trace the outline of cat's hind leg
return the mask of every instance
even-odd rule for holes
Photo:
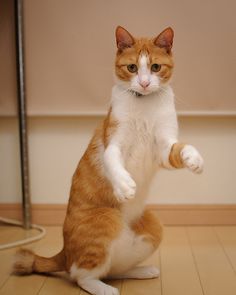
[[[159,269],[153,266],[143,266],[137,267],[138,264],[142,262],[152,254],[156,250],[160,243],[162,238],[162,227],[157,217],[149,210],[145,210],[141,217],[130,225],[128,228],[124,229],[122,233],[115,243],[114,243],[111,260],[111,268],[108,275],[109,278],[121,278],[144,279],[154,278],[159,276]]]
[[[70,276],[81,288],[94,295],[118,295],[119,291],[115,288],[104,283],[100,279],[105,278],[110,268],[110,251],[112,243],[119,235],[122,230],[123,225],[119,211],[111,208],[93,208],[95,209],[84,210],[80,210],[74,217],[71,212],[64,226],[65,245],[67,268],[70,273]]]
[[[96,295],[119,295],[119,290],[99,280],[99,277],[103,275],[105,270],[104,267],[96,268],[98,269],[88,270],[80,268],[77,268],[75,264],[73,265],[72,265],[70,273],[71,273],[71,278],[75,280],[80,287],[91,294]]]

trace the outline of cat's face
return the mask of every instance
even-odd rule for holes
[[[119,82],[126,90],[130,90],[138,95],[146,95],[159,90],[162,85],[168,82],[172,74],[173,66],[173,62],[171,50],[173,41],[173,31],[170,27],[166,29],[155,38],[151,39],[143,38],[135,38],[125,29],[119,26],[116,30],[117,52],[115,66],[115,72]]]

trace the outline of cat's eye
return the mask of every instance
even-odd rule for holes
[[[160,71],[161,67],[161,65],[159,64],[152,64],[151,69],[152,72],[156,72]]]
[[[138,70],[137,66],[134,64],[129,64],[127,67],[128,71],[132,73],[136,73]]]

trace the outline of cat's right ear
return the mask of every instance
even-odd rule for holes
[[[120,26],[119,25],[116,29],[116,38],[117,48],[121,50],[125,49],[126,48],[132,47],[134,45],[135,41],[133,37],[127,30]]]

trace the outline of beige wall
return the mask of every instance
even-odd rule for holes
[[[197,146],[205,159],[205,172],[201,175],[194,175],[187,171],[161,171],[154,180],[150,193],[149,202],[153,203],[174,204],[194,204],[212,203],[223,204],[236,203],[236,159],[235,155],[236,145],[236,118],[224,117],[220,118],[212,117],[181,117],[180,122],[180,138],[185,142],[189,142]],[[79,159],[86,147],[96,125],[102,119],[99,117],[43,117],[29,119],[29,141],[31,185],[32,199],[33,203],[66,203],[68,198],[71,177]],[[0,182],[0,202],[20,202],[19,170],[18,149],[15,118],[0,118],[0,143],[1,157]]]
[[[84,1],[74,0],[24,0],[26,90],[28,101],[28,111],[30,115],[60,115],[102,113],[107,109],[107,99],[111,92],[114,58],[116,49],[114,32],[117,25],[125,26],[132,33],[136,36],[155,36],[167,26],[172,26],[175,32],[174,46],[173,50],[176,64],[173,82],[177,100],[177,108],[182,111],[199,111],[236,113],[236,85],[235,81],[236,41],[235,35],[236,27],[235,14],[236,0],[209,0],[205,1],[183,0],[176,1],[138,0],[88,0]],[[14,110],[12,106],[15,98],[14,43],[14,30],[12,6],[13,0],[1,0],[0,21],[0,115],[12,114]]]

